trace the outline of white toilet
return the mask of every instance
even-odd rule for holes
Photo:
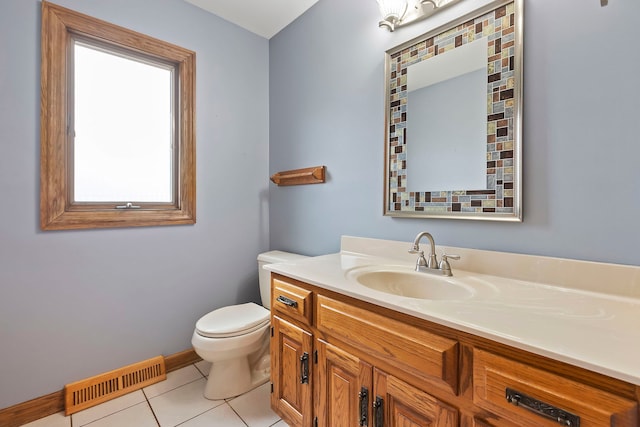
[[[192,345],[197,354],[204,360],[212,363],[204,394],[206,398],[216,400],[230,398],[244,393],[268,381],[270,373],[269,340],[270,310],[270,272],[261,267],[266,264],[295,261],[306,257],[301,255],[278,251],[271,251],[258,255],[259,282],[262,306],[252,303],[247,303],[219,308],[203,316],[197,321],[192,338]]]

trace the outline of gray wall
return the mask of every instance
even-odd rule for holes
[[[640,1],[611,0],[606,8],[597,0],[525,0],[524,139],[524,223],[505,223],[384,217],[382,213],[384,92],[383,87],[384,51],[432,28],[427,21],[389,33],[377,28],[379,13],[373,0],[321,0],[307,13],[270,40],[270,171],[326,164],[329,178],[324,185],[272,188],[270,195],[270,239],[272,248],[316,254],[338,251],[341,234],[409,241],[421,230],[431,231],[438,244],[639,265],[640,171],[640,119],[640,58],[637,19],[640,14]]]
[[[65,384],[160,354],[167,355],[188,349],[196,319],[218,306],[258,299],[256,255],[268,247],[268,65],[268,41],[179,0],[103,0],[57,0],[58,4],[197,51],[197,225],[187,226],[57,232],[39,231],[39,148],[40,2],[36,0],[1,0],[0,7],[0,192],[4,201],[0,216],[0,409],[61,389]]]

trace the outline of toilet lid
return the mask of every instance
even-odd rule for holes
[[[269,323],[270,311],[261,306],[254,303],[246,303],[244,304],[222,307],[207,314],[199,319],[196,324],[196,329],[197,333],[203,336],[213,338],[221,338],[242,335],[252,332],[264,326]]]

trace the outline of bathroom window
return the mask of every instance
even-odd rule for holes
[[[76,203],[106,203],[120,201],[129,201],[139,203],[174,203],[175,151],[176,112],[173,103],[175,65],[151,61],[142,61],[137,56],[114,50],[109,46],[103,48],[92,41],[74,38],[70,55],[74,78],[67,89],[72,103],[69,107],[69,139],[71,149],[72,201]]]
[[[41,125],[41,227],[45,230],[183,224],[195,224],[195,159],[194,114],[195,54],[190,51],[43,1],[42,26]]]

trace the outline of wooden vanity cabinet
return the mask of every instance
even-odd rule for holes
[[[291,427],[419,427],[549,427],[561,425],[573,427],[639,427],[640,387],[415,318],[328,291],[273,273],[272,278],[272,324],[271,355],[272,407]]]
[[[271,291],[271,339],[270,343],[271,365],[271,406],[290,426],[311,427],[313,411],[312,388],[313,384],[312,377],[313,333],[311,329],[312,297],[312,292],[287,280],[272,278]]]
[[[318,356],[316,388],[317,404],[316,409],[317,425],[331,427],[365,426],[378,427],[386,426],[409,427],[415,426],[458,427],[458,410],[448,405],[425,392],[381,370],[340,348],[321,340],[316,340]]]
[[[307,330],[279,317],[275,314],[272,318],[270,350],[271,356],[271,407],[291,426],[310,427],[312,420],[312,396],[311,367],[310,358],[313,352],[312,333]]]
[[[317,358],[316,371],[316,413],[318,426],[370,426],[372,403],[371,397],[373,392],[373,367],[358,357],[321,339],[316,339]]]
[[[375,405],[373,417],[375,427],[389,426],[396,427],[421,427],[425,426],[442,427],[457,427],[459,423],[459,414],[456,408],[438,399],[426,392],[382,371],[374,369],[374,385]],[[381,415],[379,411],[385,411]]]

